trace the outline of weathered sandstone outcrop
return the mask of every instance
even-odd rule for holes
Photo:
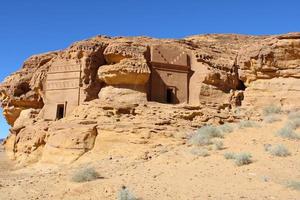
[[[230,34],[200,35],[179,39],[157,39],[146,37],[116,37],[98,36],[82,41],[76,42],[64,50],[33,56],[27,60],[19,71],[6,78],[0,86],[0,98],[4,116],[12,127],[9,135],[5,142],[5,146],[11,157],[24,164],[37,161],[67,163],[75,161],[87,152],[93,149],[96,138],[103,131],[127,132],[139,134],[161,134],[171,137],[185,138],[186,133],[206,124],[219,124],[239,120],[245,116],[235,114],[234,108],[240,106],[244,109],[265,107],[271,103],[280,105],[285,108],[298,108],[300,68],[300,33],[270,36],[251,36]]]
[[[21,69],[5,79],[1,85],[0,92],[0,97],[2,105],[3,110],[3,114],[7,120],[10,125],[13,125],[15,121],[19,116],[22,110],[30,108],[42,108],[44,104],[40,94],[41,83],[45,77],[49,63],[53,58],[57,56],[58,52],[50,52],[50,53],[38,55],[30,57],[27,61],[25,61]]]
[[[82,155],[93,148],[95,139],[98,133],[97,132],[96,125],[90,124],[84,124],[69,122],[66,124],[62,121],[63,125],[62,126],[58,124],[58,125],[50,127],[47,138],[45,146],[43,152],[41,160],[43,162],[58,163],[63,164],[70,163],[78,159]]]
[[[240,79],[244,81],[247,84],[258,79],[269,79],[281,77],[290,77],[299,78],[300,67],[299,65],[300,59],[299,55],[300,53],[300,33],[292,33],[286,35],[272,36],[268,37],[263,40],[259,40],[251,44],[244,46],[240,51],[238,55],[237,63],[240,68]]]
[[[149,79],[150,73],[151,73],[150,68],[149,68],[145,59],[124,59],[119,62],[119,63],[111,65],[107,65],[101,66],[101,67],[98,72],[99,78],[108,85],[146,85]]]

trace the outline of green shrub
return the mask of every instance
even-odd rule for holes
[[[212,144],[211,140],[212,139],[206,136],[207,135],[195,134],[194,136],[189,139],[189,142],[194,145],[203,146]]]
[[[287,123],[286,126],[294,130],[295,130],[300,127],[300,118],[296,118],[292,120]]]
[[[245,128],[258,127],[258,124],[256,122],[249,120],[243,120],[239,122],[238,127],[242,129]]]
[[[243,116],[245,111],[239,107],[235,108],[233,110],[234,115],[239,116],[239,117]]]
[[[288,115],[288,119],[291,120],[297,119],[300,118],[300,112],[290,112]]]
[[[99,178],[99,174],[94,170],[96,169],[89,167],[90,168],[86,168],[88,167],[81,169],[77,171],[72,175],[71,180],[75,182],[85,182],[95,180]]]
[[[291,181],[287,183],[287,187],[293,189],[293,190],[297,190],[300,191],[300,181]]]
[[[280,145],[277,145],[273,147],[272,146],[269,150],[270,154],[274,156],[285,157],[289,155],[290,155],[290,153],[288,149],[283,145],[279,144]]]
[[[276,135],[277,135],[284,138],[291,139],[300,139],[299,135],[297,135],[291,127],[287,126],[286,126],[282,128],[278,131],[277,131]]]
[[[226,123],[227,124],[220,125],[219,128],[223,133],[230,133],[234,131],[234,129],[230,124]]]
[[[270,144],[264,144],[264,149],[265,151],[269,151],[272,147],[272,145]]]
[[[250,153],[240,153],[236,154],[232,152],[226,152],[224,155],[225,159],[232,159],[234,160],[236,165],[239,166],[245,165],[249,164],[253,162],[252,159],[252,157]]]
[[[219,127],[213,126],[208,125],[210,126],[205,126],[199,129],[198,129],[197,133],[201,135],[206,135],[211,138],[215,138],[217,137],[222,138],[223,136],[221,132],[218,128]]]
[[[226,159],[235,159],[235,154],[232,152],[228,152],[224,153],[225,160]]]
[[[234,157],[235,162],[237,166],[247,165],[251,163],[252,163],[252,157],[250,153],[238,153],[240,154],[236,154]]]
[[[217,127],[213,126],[205,126],[197,130],[195,134],[189,139],[189,141],[191,144],[200,146],[212,144],[211,138],[222,138],[223,136],[221,132]]]
[[[211,143],[213,143],[213,148],[216,150],[222,150],[224,147],[224,145],[222,141],[220,140],[215,140]]]
[[[273,114],[277,114],[281,112],[281,107],[280,107],[276,105],[270,105],[266,107],[263,109],[263,115],[266,116]]]
[[[124,186],[122,186],[122,187],[118,194],[118,200],[139,200]]]
[[[266,123],[271,123],[279,121],[281,121],[281,118],[277,115],[267,115],[269,116],[265,116],[263,121]]]

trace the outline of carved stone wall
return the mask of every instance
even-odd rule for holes
[[[45,119],[49,119],[53,120],[57,119],[58,105],[63,105],[64,109],[64,116],[68,115],[75,107],[79,105],[83,98],[84,93],[81,87],[81,75],[82,71],[80,62],[73,61],[68,61],[61,59],[54,62],[51,66],[47,75],[46,81],[44,85],[45,97],[44,101],[45,105],[43,109],[43,114]]]
[[[190,57],[191,70],[193,73],[190,79],[189,90],[189,103],[195,105],[203,104],[207,106],[210,105],[220,105],[229,104],[229,101],[231,94],[230,92],[225,92],[222,90],[223,86],[230,85],[219,81],[219,79],[226,80],[223,74],[218,75],[222,72],[227,75],[226,67],[222,70],[216,69],[211,67],[211,57],[203,53],[204,54],[193,53]]]
[[[186,52],[181,49],[172,46],[164,45],[157,45],[151,47],[151,60],[152,70],[150,84],[150,100],[159,102],[164,103],[181,103],[185,102],[188,103],[189,95],[189,85],[190,69],[189,65],[188,56]]]

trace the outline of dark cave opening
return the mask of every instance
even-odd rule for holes
[[[243,91],[247,88],[246,87],[243,81],[242,80],[238,80],[238,84],[236,89],[239,90],[241,90]]]
[[[14,96],[20,97],[21,95],[25,94],[30,91],[30,87],[29,83],[25,82],[20,83],[19,86],[18,84],[14,90]]]

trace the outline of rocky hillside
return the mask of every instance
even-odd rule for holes
[[[237,121],[244,118],[260,119],[259,114],[254,109],[272,104],[280,105],[284,109],[294,109],[300,106],[298,102],[300,86],[300,33],[291,33],[283,35],[263,36],[229,35],[219,34],[198,35],[180,39],[158,39],[146,37],[116,37],[98,36],[82,41],[77,42],[63,50],[33,56],[26,60],[20,70],[7,77],[0,86],[0,96],[3,114],[11,126],[10,133],[5,142],[5,147],[11,158],[16,160],[21,164],[33,163],[38,161],[60,163],[69,163],[75,161],[87,152],[95,148],[95,141],[98,135],[105,131],[109,131],[122,133],[129,132],[142,135],[147,138],[154,134],[159,134],[184,140],[191,131],[206,124],[220,124]],[[189,102],[177,104],[164,104],[151,101],[148,90],[153,72],[151,50],[158,46],[162,48],[179,50],[189,57],[188,65],[191,69],[189,92]],[[61,120],[49,120],[44,117],[47,110],[47,102],[49,98],[46,92],[47,87],[46,80],[53,68],[64,65],[68,66],[74,63],[82,68],[80,72],[80,91],[83,95],[78,99],[79,105],[69,114]],[[179,57],[169,63],[168,58],[160,55],[169,66],[181,58]]]

